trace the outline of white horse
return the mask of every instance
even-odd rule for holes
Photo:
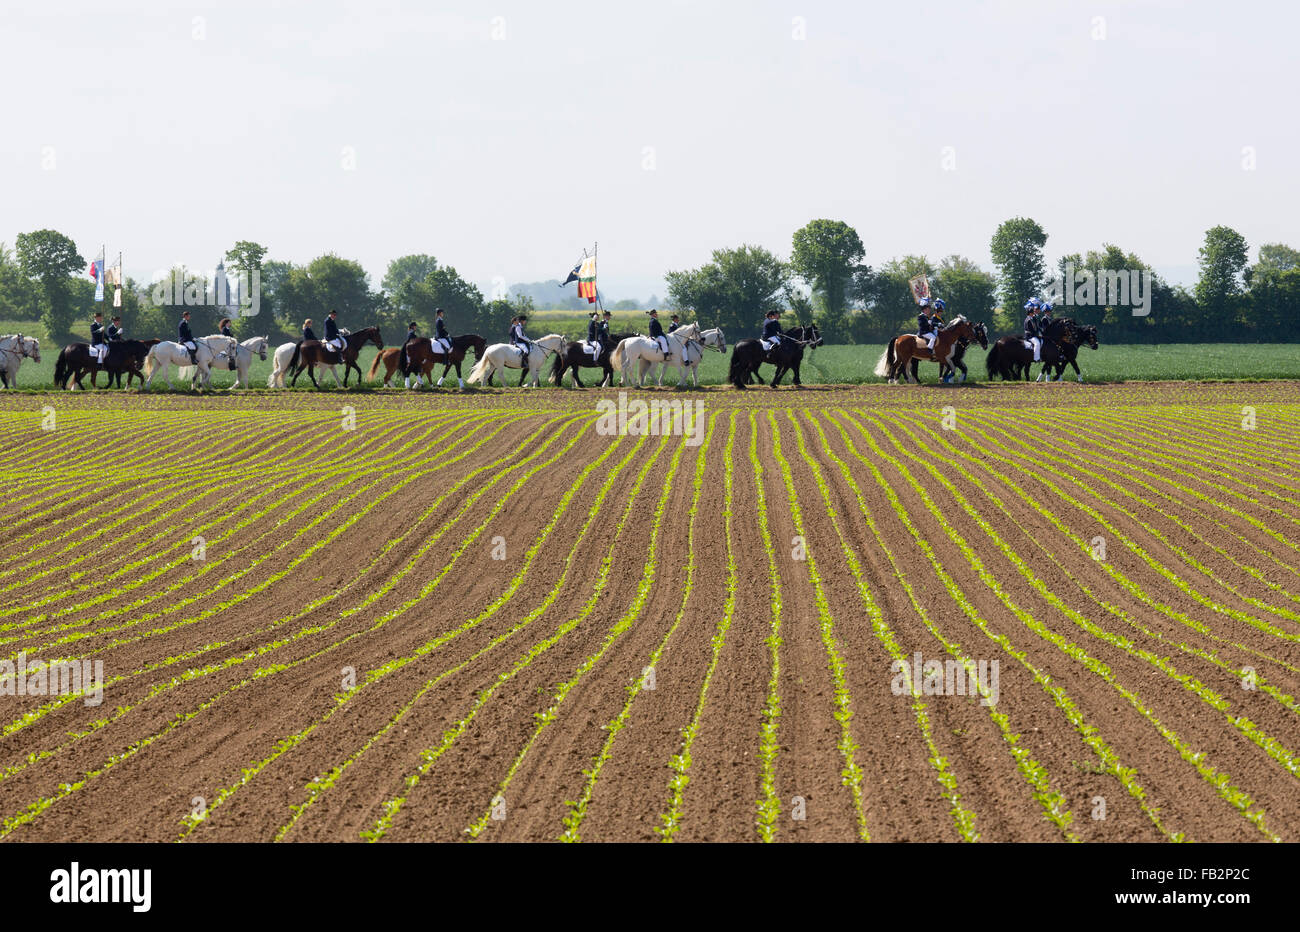
[[[273,356],[273,368],[268,380],[268,388],[286,388],[285,379],[297,342],[287,342],[277,347]]]
[[[169,388],[174,388],[169,376],[169,366],[191,367],[189,351],[179,343],[164,341],[152,347],[146,356],[144,364],[146,378],[145,389],[150,389],[153,377],[160,371]],[[211,365],[221,358],[230,358],[237,343],[233,337],[214,335],[195,339],[197,369],[191,384],[192,389],[196,379],[204,389],[211,386]]]
[[[249,338],[236,346],[234,350],[237,376],[235,381],[231,386],[231,390],[241,387],[249,388],[249,381],[248,370],[254,355],[258,355],[264,361],[267,356],[267,346],[269,342],[269,336]],[[194,366],[187,365],[178,368],[178,375],[181,379],[192,378]],[[224,354],[226,358],[224,365],[228,365],[229,354]],[[220,368],[224,363],[218,362]]]
[[[678,386],[683,385],[686,369],[690,370],[694,388],[698,388],[698,367],[703,356],[703,347],[711,348],[720,353],[726,353],[727,344],[721,328],[712,328],[700,332],[698,340],[692,340],[687,342],[680,357],[676,358],[679,374]],[[662,361],[659,365],[657,383],[662,385],[662,378],[669,364]],[[643,362],[643,366],[651,364]]]
[[[500,371],[504,385],[505,369],[523,369],[522,352],[512,344],[499,343],[488,346],[467,377],[467,383],[490,384],[493,375]],[[528,368],[532,387],[538,387],[541,372],[545,359],[552,353],[558,352],[564,339],[560,334],[553,333],[531,340],[534,349],[529,353]]]
[[[30,358],[40,363],[39,343],[37,339],[16,334],[0,337],[0,371],[4,377],[4,388],[16,388],[16,375],[23,359]]]
[[[611,366],[621,370],[620,385],[626,384],[632,364],[636,361],[639,370],[637,380],[638,387],[643,386],[645,375],[652,365],[665,362],[665,357],[658,341],[651,337],[635,336],[622,340],[611,355]],[[673,360],[679,369],[680,378],[684,379],[685,366],[682,361],[685,348],[689,341],[699,341],[701,334],[698,324],[693,322],[666,334]],[[661,366],[658,384],[662,385],[662,370]]]

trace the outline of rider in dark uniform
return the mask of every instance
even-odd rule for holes
[[[603,314],[603,319],[597,324],[596,333],[596,340],[601,349],[597,356],[597,358],[607,350],[611,341],[610,327],[611,311],[605,310]]]
[[[438,307],[435,311],[435,326],[434,341],[441,341],[441,345],[431,345],[431,349],[436,353],[440,353],[449,358],[452,344],[451,338],[444,321],[444,310]]]
[[[187,310],[182,312],[182,316],[178,326],[178,341],[188,352],[190,356],[192,365],[197,365],[197,346],[194,340],[189,321],[191,313]]]
[[[102,361],[101,352],[105,358],[107,354],[107,342],[102,321],[103,312],[95,312],[94,317],[90,326],[91,344],[92,348],[104,346],[103,350],[95,349],[92,355],[97,364]]]
[[[670,324],[667,330],[668,334],[674,332],[680,325],[679,314],[672,314],[670,318]]]
[[[775,310],[769,310],[765,316],[766,318],[761,339],[768,345],[767,350],[769,352],[778,346],[783,332],[779,322],[779,312]]]
[[[601,350],[599,335],[600,326],[597,311],[592,310],[589,315],[586,340],[589,354],[595,358],[599,357]]]
[[[108,343],[121,342],[124,340],[122,323],[121,325],[122,318],[118,315],[113,317],[110,324],[105,331],[105,338]]]
[[[408,332],[402,346],[401,357],[401,366],[403,375],[409,378],[410,372],[410,365],[407,353],[407,349],[410,343],[419,339],[418,332],[417,323],[413,321],[408,323]]]
[[[230,318],[226,317],[219,320],[219,331],[220,335],[234,339],[235,337],[232,327]],[[234,371],[237,367],[235,355],[238,349],[231,352],[229,360],[229,370]]]
[[[659,322],[657,314],[657,309],[652,309],[646,313],[650,316],[649,329],[649,336],[657,341],[663,355],[664,361],[670,360],[669,344],[661,323]]]
[[[522,351],[522,367],[527,368],[532,345],[524,333],[524,325],[527,320],[527,315],[517,315],[512,321],[509,333],[509,338],[512,345],[519,347]]]
[[[933,346],[941,327],[942,321],[937,312],[940,305],[940,301],[931,306],[928,299],[923,299],[922,309],[918,314],[918,328],[917,335],[925,339],[929,350],[933,350]]]
[[[336,344],[342,342],[340,337],[339,328],[337,322],[337,311],[331,309],[325,320],[325,334],[324,341],[327,345],[327,348],[335,352],[342,358],[342,351],[338,348]]]
[[[1037,315],[1039,310],[1039,304],[1035,301],[1026,305],[1028,313],[1024,321],[1024,339],[1035,345],[1035,361],[1041,360],[1042,329],[1041,322]]]
[[[317,339],[312,328],[313,321],[310,318],[305,320],[302,329],[302,342],[311,341],[316,341]]]

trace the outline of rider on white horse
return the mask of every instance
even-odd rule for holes
[[[510,343],[519,349],[521,356],[521,368],[529,368],[529,360],[532,344],[523,331],[528,316],[520,314],[512,318],[509,334]]]
[[[191,365],[197,365],[197,347],[190,326],[190,311],[186,310],[182,312],[181,319],[178,325],[178,343],[188,351],[191,361]]]
[[[671,359],[669,342],[658,319],[657,309],[652,309],[646,312],[650,317],[649,328],[649,336],[657,342],[663,355],[663,361]]]
[[[90,352],[96,363],[102,365],[109,348],[105,335],[105,329],[103,323],[103,311],[96,311],[90,327],[91,340],[90,347]]]

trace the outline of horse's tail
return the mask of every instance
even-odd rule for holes
[[[611,367],[617,369],[622,369],[625,364],[624,360],[625,354],[624,345],[621,340],[611,355],[610,362]]]
[[[302,342],[300,341],[295,343],[293,353],[285,371],[292,371],[298,363],[300,358]]]
[[[564,372],[566,368],[566,362],[562,353],[557,352],[555,361],[553,365],[550,377],[550,381],[555,385],[561,385]]]
[[[986,357],[986,368],[988,380],[992,381],[994,377],[1001,369],[999,358],[999,345],[995,341],[990,348]]]
[[[878,359],[873,370],[874,374],[879,377],[886,377],[892,369],[895,359],[895,342],[896,338],[893,338]]]
[[[146,354],[143,366],[144,373],[147,378],[152,376],[154,371],[157,366],[157,362],[155,354],[156,346],[150,348],[149,352]]]
[[[747,368],[747,364],[742,361],[739,353],[733,351],[729,367],[728,380],[738,389],[746,389]]]
[[[60,352],[57,358],[53,377],[55,385],[60,389],[66,390],[66,382],[71,375],[66,350]]]
[[[371,379],[375,378],[379,367],[384,356],[384,352],[382,351],[377,353],[370,368],[368,377]]]
[[[482,357],[477,360],[466,379],[467,383],[473,384],[481,381],[486,372],[488,364],[488,353],[485,351]]]

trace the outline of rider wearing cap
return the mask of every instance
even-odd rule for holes
[[[667,330],[668,334],[674,332],[680,325],[680,319],[678,314],[675,313],[670,316],[670,324]]]
[[[104,331],[102,311],[95,311],[90,328],[91,339],[90,348],[97,364],[102,364],[108,352],[108,346]]]
[[[1037,298],[1030,298],[1025,307],[1027,314],[1024,323],[1024,341],[1033,349],[1033,361],[1037,362],[1041,361],[1041,350],[1043,334],[1042,323],[1038,316],[1040,304]]]
[[[512,318],[509,334],[510,342],[521,350],[521,359],[523,368],[528,368],[528,360],[531,350],[531,342],[524,333],[524,326],[528,316],[520,314]]]
[[[932,305],[928,298],[921,298],[922,309],[918,314],[918,328],[917,335],[925,339],[927,343],[927,349],[932,351],[942,323],[942,318],[938,316],[939,311],[946,308],[945,302],[938,298]]]
[[[435,331],[433,340],[437,342],[437,347],[430,346],[436,351],[440,351],[444,356],[449,358],[452,350],[452,342],[445,323],[443,309],[440,307],[435,309]]]
[[[669,343],[662,326],[658,319],[657,309],[652,309],[646,313],[650,316],[649,331],[649,336],[658,343],[665,361],[670,360]]]
[[[587,335],[585,343],[585,351],[594,358],[598,358],[602,351],[602,346],[600,342],[600,322],[598,319],[598,313],[595,309],[589,313],[589,321],[587,329]]]
[[[779,310],[773,309],[766,312],[764,328],[760,340],[765,352],[770,352],[780,344],[780,338],[783,333],[779,320]]]
[[[178,341],[189,353],[192,365],[197,365],[197,347],[190,326],[190,311],[184,310],[178,325]]]
[[[326,348],[334,350],[341,358],[346,344],[340,333],[337,321],[337,313],[336,309],[331,309],[325,320],[325,340]]]

